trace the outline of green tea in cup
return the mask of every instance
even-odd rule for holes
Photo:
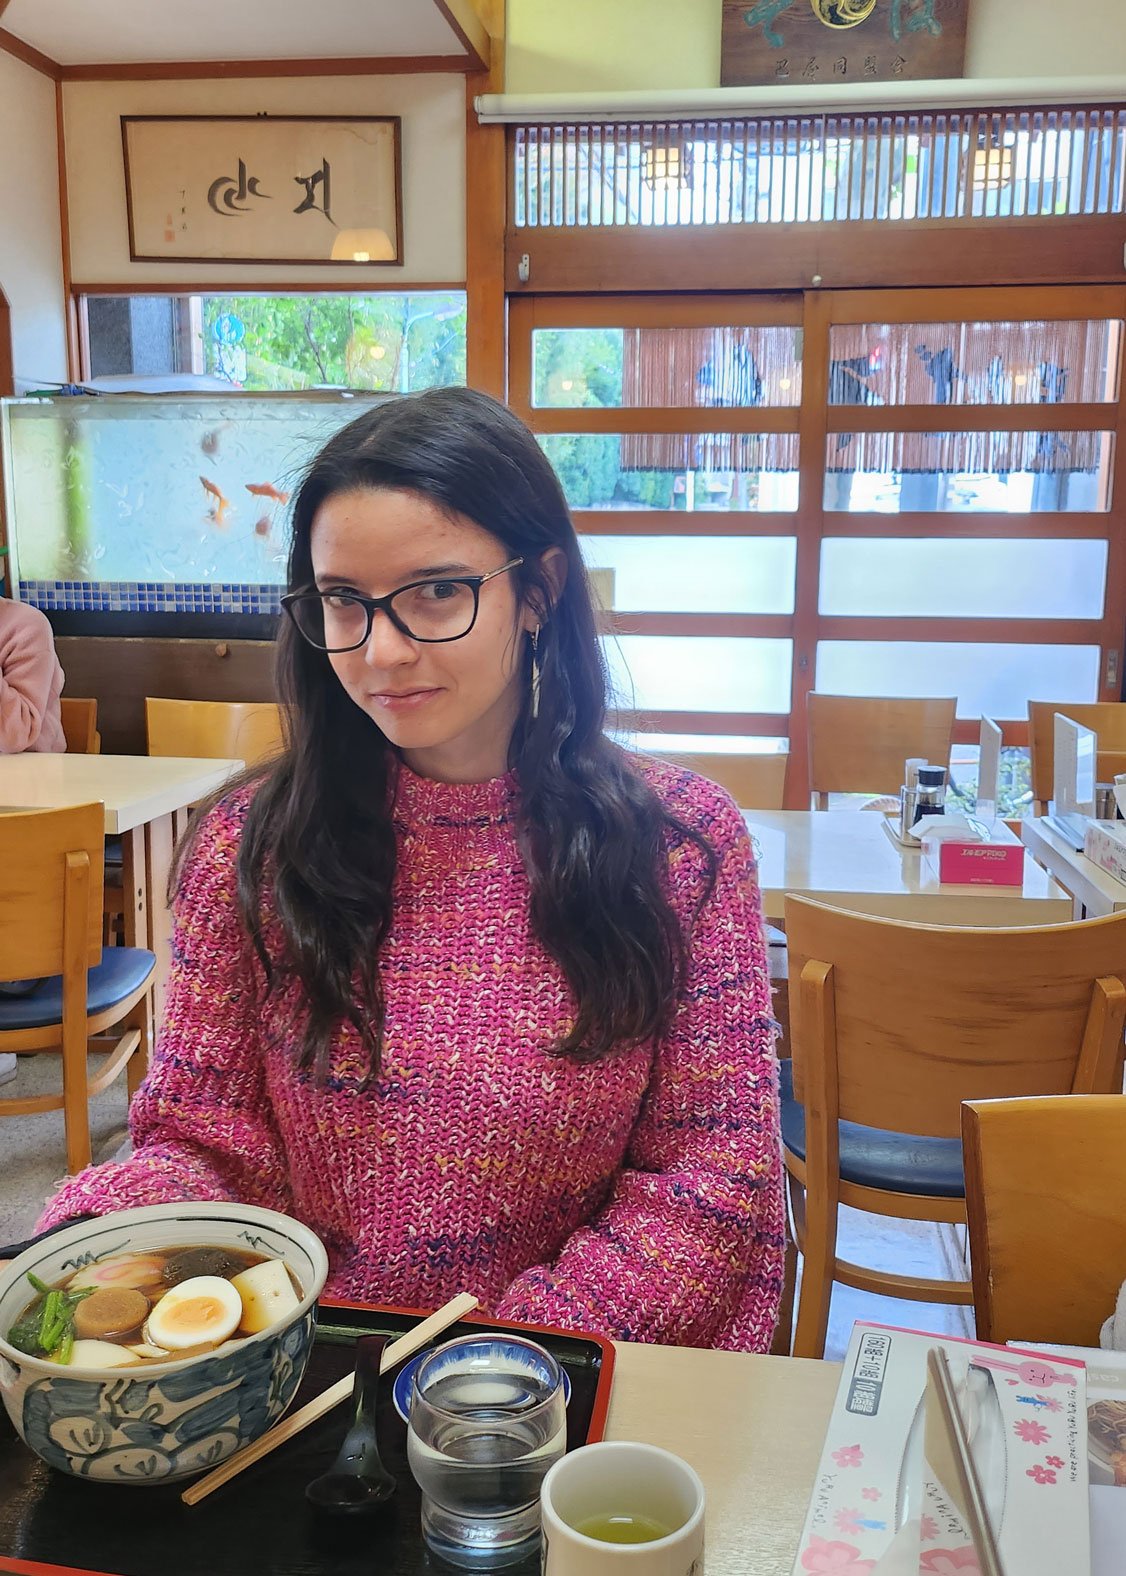
[[[605,1514],[590,1517],[575,1524],[576,1531],[590,1538],[607,1543],[624,1544],[637,1544],[651,1542],[669,1536],[674,1529],[644,1514],[616,1515]]]

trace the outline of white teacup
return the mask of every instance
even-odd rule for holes
[[[684,1460],[656,1446],[630,1442],[601,1442],[575,1450],[556,1463],[545,1477],[541,1490],[544,1576],[703,1576],[705,1490],[699,1476]],[[616,1542],[589,1535],[578,1528],[629,1518],[668,1529],[666,1533],[643,1542]]]
[[[1126,818],[1126,774],[1117,774],[1114,779],[1114,796],[1120,815]]]

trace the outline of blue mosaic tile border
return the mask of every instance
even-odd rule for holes
[[[56,611],[162,613],[218,613],[260,615],[278,614],[284,588],[276,584],[255,584],[20,580],[20,597],[45,612]]]

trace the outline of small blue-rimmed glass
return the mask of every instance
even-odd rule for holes
[[[532,1341],[488,1332],[448,1342],[434,1351],[417,1369],[411,1397],[407,1460],[422,1492],[422,1533],[429,1548],[450,1563],[473,1569],[499,1569],[523,1560],[539,1546],[539,1491],[545,1474],[566,1451],[566,1415],[562,1370],[552,1355]]]

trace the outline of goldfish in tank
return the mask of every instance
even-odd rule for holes
[[[205,476],[200,475],[199,480],[206,493],[216,500],[215,505],[211,512],[211,517],[218,526],[224,526],[226,513],[232,506],[218,486]]]
[[[268,498],[277,503],[284,505],[288,503],[290,494],[280,490],[271,483],[263,483],[261,484],[246,484],[246,490],[256,496]]]
[[[230,424],[224,423],[204,434],[200,440],[200,448],[205,456],[212,457],[218,454],[221,435]]]
[[[271,527],[271,522],[268,516],[262,516],[255,522],[254,529],[255,534],[264,539],[270,535]]]

